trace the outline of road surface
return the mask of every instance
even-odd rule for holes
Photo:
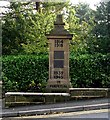
[[[102,110],[97,110],[85,111],[77,112],[65,113],[55,114],[45,115],[31,116],[23,117],[9,118],[5,118],[2,120],[96,120],[94,119],[99,120],[110,120],[109,115],[110,110],[106,109],[100,109]]]

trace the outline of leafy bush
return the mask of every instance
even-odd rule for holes
[[[70,59],[70,74],[71,80],[73,87],[89,87],[93,88],[100,87],[108,87],[109,89],[110,83],[110,54],[105,55],[99,54],[94,55],[84,54],[86,55],[75,56],[71,56]]]
[[[21,55],[19,56],[11,56],[3,57],[3,61],[2,65],[3,71],[3,82],[5,87],[5,91],[40,91],[38,90],[42,91],[46,84],[46,82],[48,79],[48,58],[46,54],[45,56],[43,55],[38,56],[32,55]]]
[[[3,56],[2,61],[2,66],[3,70],[2,75],[4,86],[5,91],[44,91],[48,78],[48,69],[49,71],[48,65],[49,65],[48,61],[48,56],[47,54],[43,55],[42,54],[38,56],[36,55],[29,55],[9,56]],[[71,82],[73,87],[92,87],[90,88],[97,87],[109,87],[110,85],[110,54],[104,55],[100,54],[94,55],[90,55],[86,54],[84,55],[76,56],[71,55],[70,58],[70,76]]]

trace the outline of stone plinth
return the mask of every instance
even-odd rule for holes
[[[69,32],[64,29],[64,25],[65,25],[63,22],[62,15],[58,15],[55,23],[54,24],[54,28],[47,37],[49,41],[49,79],[47,85],[47,90],[51,92],[67,92],[71,86],[71,84],[69,78],[69,40],[72,39],[72,35],[70,34],[69,33]]]

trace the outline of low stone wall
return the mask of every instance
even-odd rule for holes
[[[17,106],[21,105],[34,104],[43,104],[52,103],[61,102],[68,101],[70,98],[70,94],[68,93],[28,93],[18,92],[20,93],[16,92],[7,92],[5,96],[5,99],[6,107],[9,106]]]
[[[69,93],[31,93],[15,92],[9,92],[5,94],[5,100],[6,106],[12,106],[32,104],[44,104],[51,103],[62,102],[74,100],[83,99],[99,98],[103,98],[108,97],[108,95],[109,89],[107,88],[70,88],[69,91]]]
[[[76,99],[83,98],[81,99],[86,98],[96,98],[101,97],[99,98],[104,97],[108,97],[108,93],[109,89],[107,88],[71,88],[69,89],[72,100],[73,98]]]

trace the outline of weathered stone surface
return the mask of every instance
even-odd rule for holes
[[[51,34],[47,35],[47,38],[50,38],[55,39],[51,36],[66,36],[70,39],[72,39],[72,36],[74,35],[71,34],[66,30],[64,28],[65,23],[63,21],[62,15],[57,15],[56,20],[54,24],[54,29],[49,33]]]
[[[49,51],[50,49],[49,54],[49,79],[47,85],[48,92],[69,92],[69,87],[70,89],[71,85],[69,78],[69,40],[72,39],[72,35],[66,30],[64,28],[65,23],[63,21],[62,15],[57,15],[57,16],[56,20],[54,24],[54,28],[47,37],[49,40]]]

